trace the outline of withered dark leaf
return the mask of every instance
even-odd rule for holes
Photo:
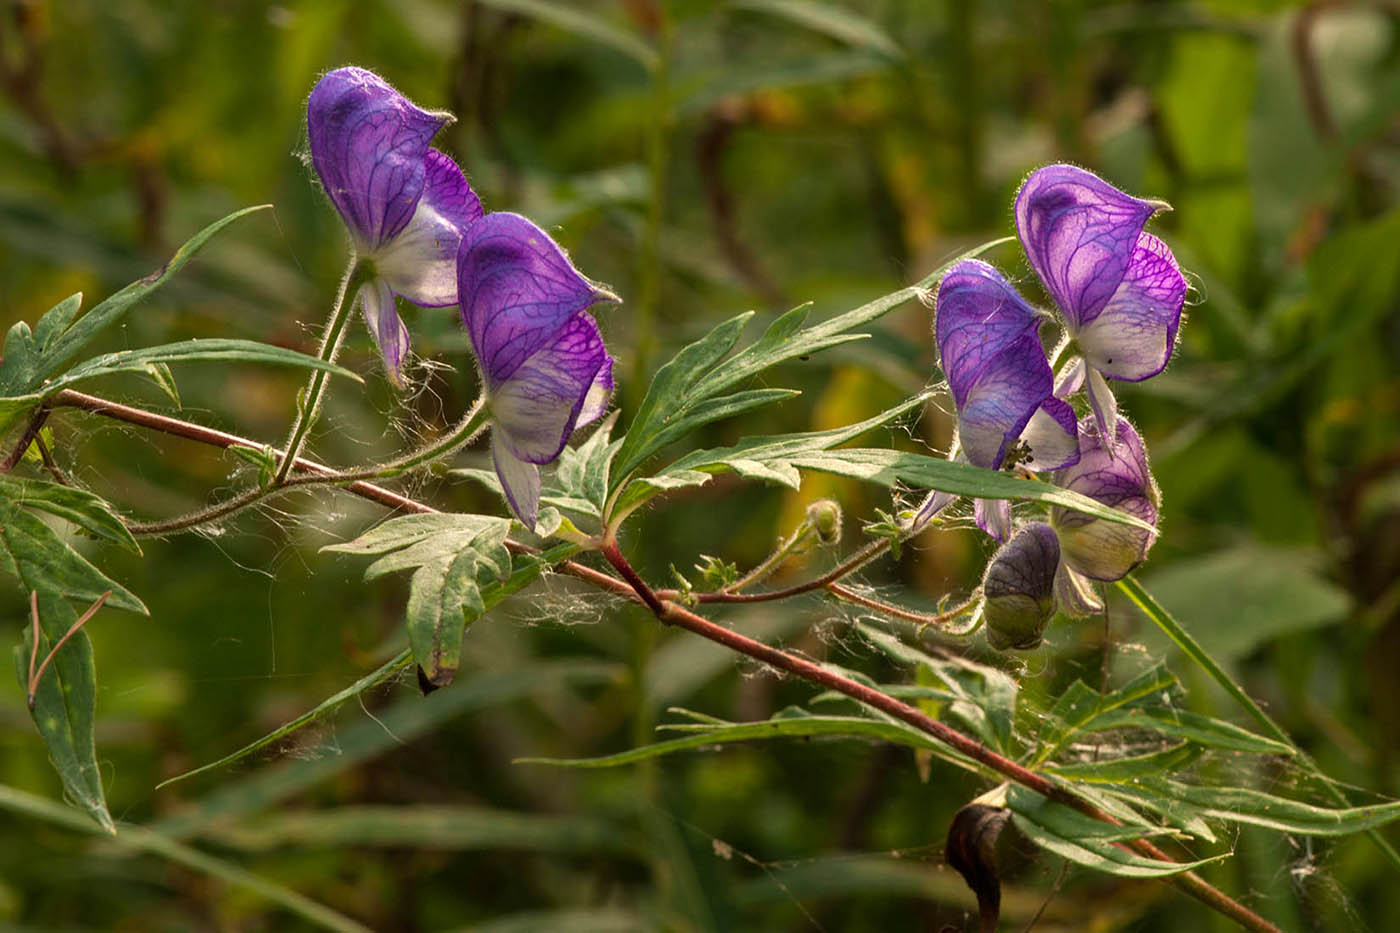
[[[978,899],[981,933],[994,933],[998,924],[1001,897],[999,873],[996,864],[996,843],[1009,815],[1008,809],[973,802],[960,809],[951,823],[945,845],[945,856],[948,863],[959,872]]]

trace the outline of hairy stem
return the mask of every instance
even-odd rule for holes
[[[287,478],[294,466],[308,433],[319,415],[328,374],[323,370],[314,370],[297,406],[297,412],[275,480],[279,484]],[[366,267],[356,258],[342,279],[337,297],[323,335],[317,358],[325,362],[333,362],[339,351],[355,297],[366,278]]]
[[[975,740],[903,702],[796,655],[772,647],[714,623],[670,601],[662,601],[632,569],[613,540],[602,553],[620,571],[635,594],[662,622],[680,627],[771,666],[842,693],[911,725],[991,770],[1054,801],[1093,818],[1118,826],[1120,821],[1069,790],[995,752]],[[1279,933],[1278,928],[1190,871],[1169,878],[1177,887],[1250,930]],[[1176,861],[1145,839],[1130,840],[1126,845],[1149,858],[1167,862]]]
[[[8,473],[22,460],[24,455],[31,445],[40,437],[40,433],[50,413],[50,407],[46,404],[35,411],[19,440],[16,446],[0,465],[0,474]]]
[[[679,627],[768,665],[843,694],[905,722],[1000,775],[1090,817],[1115,825],[1119,821],[1069,790],[999,754],[963,733],[884,693],[826,669],[816,663],[727,629],[673,602],[648,586],[623,555],[613,539],[602,547],[602,553],[625,579],[619,579],[569,559],[557,564],[555,569],[610,593],[641,602],[662,622]],[[241,446],[256,450],[264,447],[255,441],[64,389],[51,399],[51,407],[73,407],[222,448]],[[1280,933],[1279,929],[1191,871],[1168,878],[1178,888],[1247,929],[1264,933]],[[801,593],[823,588],[873,559],[889,546],[889,538],[870,543],[833,571],[790,590]],[[349,492],[396,509],[423,514],[437,512],[428,505],[359,480],[343,487]],[[1147,857],[1167,862],[1175,860],[1143,838],[1125,844]],[[336,471],[310,460],[288,457],[299,467],[326,475]],[[537,553],[533,548],[510,541],[514,553]],[[718,602],[748,602],[741,594],[731,594],[731,598],[711,600]],[[765,598],[780,598],[770,594],[756,594]]]
[[[944,612],[934,613],[926,613],[908,609],[858,592],[838,583],[829,583],[826,588],[828,592],[845,601],[868,608],[888,616],[911,622],[922,627],[931,625],[949,634],[964,635],[975,630],[975,625],[953,630],[945,627],[947,623],[962,615],[975,606],[978,600],[978,594]]]

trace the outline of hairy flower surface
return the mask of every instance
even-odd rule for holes
[[[1138,433],[1129,421],[1121,419],[1113,446],[1107,446],[1093,424],[1088,421],[1081,425],[1081,455],[1078,463],[1053,474],[1054,483],[1155,525],[1159,517],[1160,494],[1149,469],[1146,453]],[[1112,582],[1122,578],[1146,558],[1157,532],[1096,518],[1074,510],[1057,507],[1051,511],[1051,522],[1059,536],[1066,574],[1060,585],[1062,601],[1070,612],[1083,605],[1088,588],[1083,578]]]
[[[935,340],[957,412],[957,455],[967,462],[993,470],[1006,466],[1014,447],[1017,455],[1014,462],[1036,471],[1054,470],[1075,462],[1078,455],[1076,417],[1069,404],[1053,395],[1053,378],[1037,332],[1046,318],[1030,306],[994,267],[977,260],[967,260],[954,266],[942,279],[936,301]],[[1010,513],[1007,501],[976,501],[977,523],[1003,542],[1010,533]]]
[[[1079,353],[1064,370],[1057,393],[1066,396],[1084,384],[1101,433],[1112,446],[1117,419],[1116,401],[1105,379],[1141,381],[1163,371],[1173,350],[1187,286],[1170,250],[1160,240],[1142,229],[1149,218],[1166,204],[1131,197],[1086,170],[1058,163],[1038,170],[1026,180],[1015,201],[1017,231],[1030,262],[1064,316],[1068,336]]]
[[[612,364],[593,318],[583,312],[596,302],[619,300],[581,275],[558,245],[545,232],[520,215],[497,211],[470,225],[461,241],[455,268],[462,318],[481,369],[493,428],[492,459],[510,507],[528,529],[535,527],[541,486],[538,465],[555,460],[573,431],[603,415],[613,387]]]
[[[1021,526],[988,565],[983,581],[984,613],[989,643],[996,648],[1032,649],[1041,643],[1043,631],[1056,611],[1055,582],[1061,556],[1061,546],[1054,530],[1042,521]]]
[[[344,67],[325,74],[312,90],[306,111],[311,162],[326,192],[348,228],[357,258],[369,274],[357,297],[392,383],[402,386],[402,368],[409,344],[408,333],[395,308],[396,294],[425,308],[457,305],[456,257],[464,231],[483,215],[481,204],[454,160],[429,146],[434,135],[453,118],[448,114],[425,111],[412,103],[377,75],[357,67]]]

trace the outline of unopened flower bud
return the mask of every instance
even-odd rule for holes
[[[1055,613],[1056,605],[1054,589],[1056,572],[1060,559],[1060,544],[1054,530],[1043,522],[1034,522],[1022,526],[990,562],[983,580],[984,612],[989,643],[996,649],[1032,649],[1041,643],[1043,631]]]
[[[1081,456],[1078,463],[1055,474],[1054,483],[1155,525],[1161,498],[1148,466],[1145,450],[1135,428],[1125,420],[1120,420],[1112,449],[1105,446],[1098,431],[1087,422],[1081,425]],[[1144,560],[1156,537],[1156,531],[1096,518],[1074,510],[1057,507],[1052,510],[1051,521],[1060,538],[1066,564],[1087,578],[1108,582],[1119,580]]]
[[[806,519],[816,533],[820,542],[825,545],[834,545],[840,542],[842,531],[842,512],[838,503],[830,499],[822,499],[810,504],[806,510]]]

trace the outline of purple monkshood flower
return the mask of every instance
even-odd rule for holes
[[[396,294],[424,307],[443,307],[458,304],[456,259],[463,232],[483,215],[481,204],[453,159],[429,146],[433,136],[453,118],[449,114],[428,112],[413,104],[377,75],[359,68],[343,67],[325,74],[313,89],[306,108],[311,161],[326,192],[349,230],[356,256],[371,275],[361,286],[357,300],[385,363],[387,375],[396,386],[402,386],[402,367],[409,343],[408,333],[395,308]]]
[[[556,459],[573,431],[603,415],[613,388],[612,364],[593,318],[583,312],[596,302],[620,300],[579,273],[559,246],[547,234],[521,215],[496,211],[466,228],[456,259],[456,278],[462,318],[481,369],[487,407],[493,423],[492,460],[511,509],[527,528],[535,528],[541,485],[538,466]]]
[[[1078,354],[1063,371],[1056,393],[1064,397],[1085,384],[1100,432],[1113,444],[1117,415],[1116,402],[1105,378],[1138,382],[1162,372],[1171,356],[1182,312],[1186,283],[1169,248],[1142,228],[1150,217],[1167,204],[1131,197],[1084,169],[1060,163],[1037,170],[1024,183],[1014,203],[1017,230],[1029,261],[1063,314],[1069,339]]]
[[[1059,537],[1062,562],[1055,586],[1060,603],[1070,614],[1083,615],[1102,609],[1088,582],[1092,580],[1111,582],[1122,578],[1144,560],[1158,532],[1096,518],[1074,510],[1058,507],[1051,509],[1051,524]],[[1160,505],[1160,492],[1150,472],[1145,449],[1135,428],[1125,419],[1120,419],[1113,446],[1106,446],[1093,421],[1087,419],[1080,425],[1080,461],[1052,475],[1054,484],[1084,495],[1156,526]]]
[[[977,260],[965,260],[945,273],[937,293],[935,339],[957,412],[957,459],[992,470],[1018,464],[1036,472],[1066,467],[1078,459],[1076,417],[1069,403],[1053,396],[1053,377],[1037,333],[1046,316],[1032,308],[994,267]],[[977,523],[1000,541],[1006,541],[1011,531],[1010,505],[1005,500],[975,502]],[[934,494],[920,512],[923,519],[952,500],[952,495]]]
[[[1056,610],[1055,584],[1061,559],[1061,547],[1055,531],[1042,521],[1022,525],[988,565],[983,582],[983,612],[989,644],[996,649],[1032,649],[1040,644],[1043,632]]]

